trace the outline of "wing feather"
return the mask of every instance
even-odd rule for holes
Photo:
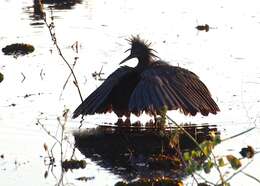
[[[75,118],[79,116],[80,114],[84,115],[97,113],[101,113],[106,112],[109,106],[110,105],[105,105],[109,95],[113,89],[119,82],[121,78],[127,75],[133,71],[133,68],[125,66],[123,66],[119,68],[109,76],[108,77],[101,85],[84,100],[77,108],[74,112],[72,117]],[[102,109],[101,107],[102,104]]]
[[[216,114],[219,109],[216,103],[212,98],[210,93],[208,89],[205,85],[199,78],[196,74],[183,68],[171,66],[161,62],[157,62],[156,64],[152,65],[141,73],[141,79],[134,90],[130,98],[129,105],[129,111],[135,110],[135,112],[149,111],[152,107],[154,113],[159,114],[161,109],[165,106],[170,110],[174,110],[179,109],[185,114],[196,115],[197,112],[199,112],[203,115],[207,115],[210,113]]]

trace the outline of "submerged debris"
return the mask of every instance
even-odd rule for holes
[[[79,3],[83,1],[81,0],[42,0],[43,3],[48,4],[65,3]]]
[[[211,186],[206,183],[198,183],[198,186]]]
[[[103,71],[102,73],[103,67],[103,65],[98,73],[97,71],[96,73],[96,71],[92,73],[92,77],[96,80],[103,81],[106,80],[100,76],[104,75]]]
[[[96,177],[87,177],[83,176],[83,177],[76,178],[76,180],[83,181],[88,182],[86,181],[92,180]]]
[[[56,9],[71,9],[74,5],[82,3],[82,0],[43,0],[43,4],[49,4],[53,5],[52,7]]]
[[[199,25],[195,27],[197,30],[202,31],[208,32],[210,28],[208,24],[204,24],[206,25]]]
[[[84,160],[75,160],[71,159],[73,160],[66,160],[62,162],[62,168],[66,171],[70,169],[80,169],[78,168],[84,169],[86,166],[86,161]]]
[[[0,71],[0,83],[4,80],[4,76]]]
[[[183,186],[183,185],[182,181],[178,180],[175,180],[171,178],[165,177],[158,177],[160,178],[147,179],[143,179],[145,178],[139,179],[139,180],[128,183],[124,182],[119,182],[114,185],[117,186]]]
[[[13,103],[9,105],[7,106],[9,107],[15,107],[16,105],[17,104]]]
[[[240,153],[243,158],[246,158],[244,157],[248,158],[252,158],[254,156],[255,152],[253,148],[253,147],[248,145],[248,146],[241,149]]]
[[[2,52],[6,55],[14,55],[14,57],[18,57],[20,55],[25,55],[31,53],[35,50],[33,46],[29,44],[19,43],[14,43],[16,44],[7,45],[6,47],[2,48]]]

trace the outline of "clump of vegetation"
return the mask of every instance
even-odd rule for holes
[[[2,52],[6,55],[13,55],[14,57],[18,57],[20,55],[25,55],[31,53],[35,50],[34,46],[30,44],[18,43],[14,43],[16,44],[12,44],[5,46],[7,47],[2,48]]]
[[[66,160],[62,162],[62,168],[66,171],[68,171],[70,169],[80,169],[78,168],[84,169],[86,166],[86,161],[84,160],[73,160],[75,159],[67,160],[66,158]]]
[[[204,24],[206,25],[199,25],[195,27],[197,30],[202,31],[208,32],[210,28],[208,24]]]
[[[4,76],[0,71],[0,83],[4,80]]]
[[[90,177],[82,176],[84,177],[80,177],[76,178],[76,180],[83,181],[88,182],[86,181],[92,180],[96,177]]]
[[[216,145],[220,143],[221,142],[220,137],[219,135],[214,135],[211,140],[206,140],[199,144],[198,149],[196,149],[189,151],[183,153],[183,159],[185,162],[186,167],[185,170],[188,174],[191,174],[196,171],[203,170],[204,170],[205,173],[209,173],[214,166],[214,165],[219,166],[220,162],[220,160],[218,165],[211,157],[211,156],[213,152],[212,151]],[[222,159],[221,163],[223,161]]]
[[[158,177],[160,178],[147,179],[143,178],[133,182],[128,183],[126,182],[119,182],[114,185],[116,186],[183,186],[183,183],[179,180],[175,180],[171,178],[165,177]]]

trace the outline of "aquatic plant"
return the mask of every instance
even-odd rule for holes
[[[2,52],[6,55],[14,55],[12,56],[17,57],[21,55],[25,55],[31,53],[35,50],[34,46],[30,44],[19,43],[16,43],[8,45],[6,47],[2,48]]]
[[[196,178],[196,176],[204,180],[206,182],[200,184],[212,185],[217,186],[215,185],[229,186],[232,178],[240,173],[242,173],[260,183],[260,180],[252,175],[246,174],[243,171],[248,165],[252,163],[253,160],[250,160],[255,155],[255,151],[252,146],[243,147],[240,152],[242,158],[239,158],[231,154],[220,156],[216,156],[213,151],[214,147],[228,140],[235,138],[251,131],[255,129],[255,127],[250,128],[240,133],[225,139],[221,139],[219,134],[211,131],[209,132],[211,139],[203,141],[202,143],[197,143],[195,139],[181,126],[174,122],[168,115],[167,117],[170,121],[184,132],[196,145],[197,149],[185,152],[181,155],[181,159],[184,160],[185,170],[188,174],[191,174],[194,180],[199,184]],[[208,175],[214,167],[219,174],[219,179],[216,183],[210,182],[206,177],[201,176],[200,171],[204,171]],[[230,171],[228,174],[223,174],[221,170],[222,168],[226,168],[231,167],[235,172]],[[247,163],[243,165],[242,160],[245,159],[249,159]],[[204,162],[200,164],[200,160],[204,158]]]
[[[44,151],[46,152],[47,156],[44,157],[44,163],[47,167],[47,169],[44,174],[44,177],[47,178],[49,174],[50,171],[54,177],[56,177],[54,173],[54,168],[59,166],[60,170],[60,176],[57,184],[55,185],[63,185],[63,176],[66,171],[80,168],[83,169],[85,168],[87,164],[85,160],[79,160],[74,157],[75,148],[64,149],[66,145],[67,148],[71,143],[69,139],[69,138],[65,133],[69,110],[68,109],[64,109],[62,116],[58,117],[57,118],[58,123],[56,131],[56,133],[51,133],[41,120],[43,119],[38,119],[36,125],[40,126],[47,135],[54,140],[53,144],[51,144],[51,148],[50,149],[46,142],[43,145]],[[55,156],[53,152],[54,150],[58,150],[59,151],[58,155]],[[72,154],[68,154],[68,150],[70,150]]]
[[[67,160],[66,158],[66,160],[62,162],[62,168],[66,171],[74,169],[80,169],[78,168],[84,169],[86,166],[86,161],[84,160],[77,160],[73,159]]]

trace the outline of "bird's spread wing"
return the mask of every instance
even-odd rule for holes
[[[216,114],[219,109],[216,103],[211,97],[211,95],[209,91],[202,81],[199,80],[198,76],[191,72],[185,69],[178,67],[171,66],[163,63],[158,63],[153,65],[146,70],[142,72],[140,81],[134,90],[131,96],[129,104],[129,110],[134,113],[138,114],[143,111],[153,114],[159,114],[162,108],[166,106],[168,110],[174,110],[179,109],[185,114],[196,115],[197,112],[199,112],[203,115],[207,115],[210,113]]]
[[[74,112],[73,114],[73,118],[77,118],[80,114],[84,115],[98,113],[106,112],[107,111],[105,107],[100,108],[101,105],[104,105],[104,103],[107,98],[112,90],[119,82],[121,78],[130,73],[133,71],[133,68],[125,66],[123,66],[119,68],[108,77],[100,86],[83,101]]]

